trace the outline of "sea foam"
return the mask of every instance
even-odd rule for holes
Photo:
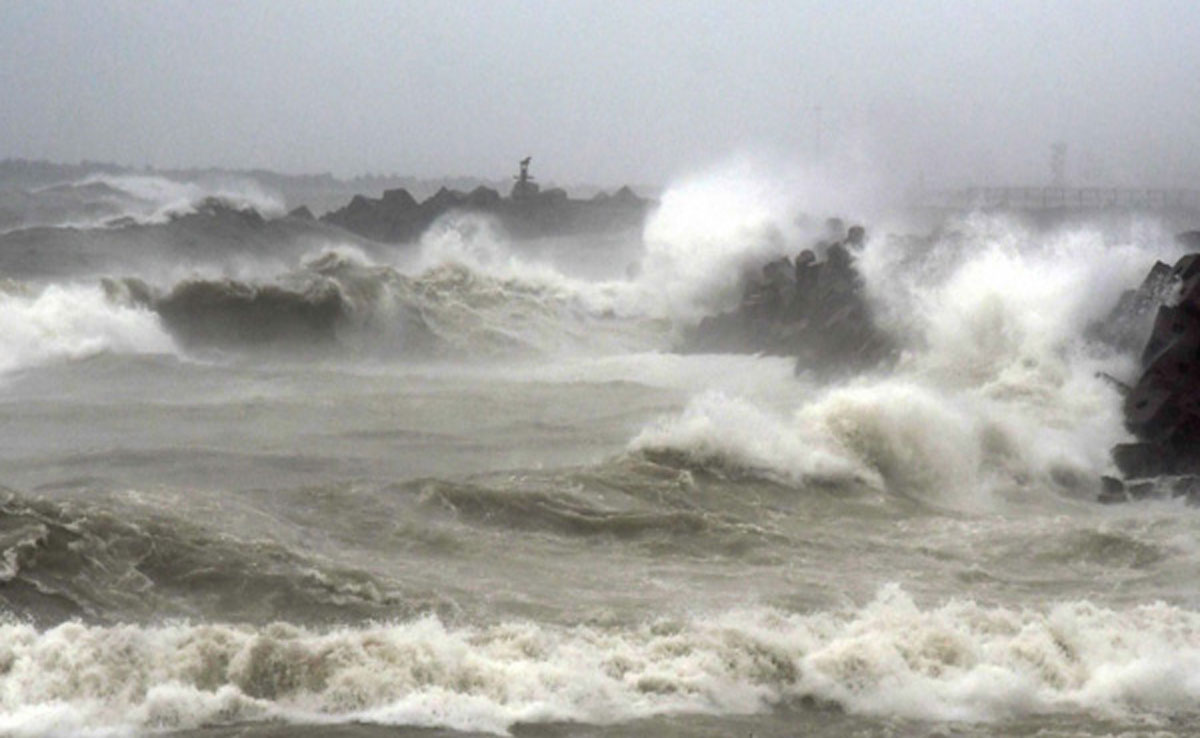
[[[1107,449],[1124,438],[1118,393],[1103,375],[1129,377],[1134,358],[1084,339],[1088,323],[1100,319],[1155,258],[1170,259],[1176,248],[1163,233],[1146,228],[1124,238],[1092,229],[1034,230],[1008,218],[976,215],[936,238],[921,240],[875,237],[858,259],[868,297],[882,326],[894,335],[902,349],[894,364],[875,372],[819,383],[795,382],[790,396],[776,393],[767,405],[753,396],[699,391],[681,415],[662,417],[631,440],[630,449],[665,451],[758,469],[800,481],[836,468],[889,491],[956,508],[984,509],[1023,489],[1062,491],[1062,480],[1096,480],[1110,469]]]
[[[986,606],[961,599],[923,607],[897,586],[888,585],[866,606],[843,612],[791,613],[759,607],[680,619],[663,618],[632,627],[554,626],[514,621],[479,627],[450,626],[432,617],[404,622],[320,631],[279,624],[256,628],[229,625],[89,626],[71,622],[43,632],[19,623],[0,627],[0,730],[9,735],[108,734],[121,730],[170,729],[269,719],[311,723],[361,721],[504,733],[517,722],[572,721],[601,724],[680,713],[751,714],[806,697],[837,704],[851,713],[932,720],[999,721],[1037,714],[1083,714],[1115,719],[1191,715],[1200,691],[1200,614],[1160,603],[1119,610],[1075,600],[1031,609]]]
[[[0,292],[0,372],[38,365],[51,361],[80,359],[107,351],[127,353],[174,353],[174,343],[161,326],[157,316],[146,308],[115,304],[109,300],[100,286],[52,285],[39,290],[15,288]]]

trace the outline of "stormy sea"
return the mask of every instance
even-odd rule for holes
[[[716,736],[1187,736],[1200,721],[1200,511],[1175,500],[1103,506],[1095,500],[1114,444],[1127,439],[1117,385],[1134,373],[1137,352],[1089,339],[1090,330],[1158,258],[1171,263],[1182,253],[1168,224],[1131,214],[1045,225],[998,213],[962,212],[914,239],[901,222],[865,222],[868,237],[854,260],[876,320],[898,346],[892,362],[859,371],[813,372],[790,356],[678,352],[683,329],[739,303],[745,271],[810,246],[828,212],[797,219],[798,203],[714,178],[669,186],[640,231],[517,241],[485,217],[450,212],[410,245],[381,244],[311,219],[285,216],[280,199],[252,187],[209,188],[147,176],[101,176],[5,196],[0,237],[0,735],[13,736]]]

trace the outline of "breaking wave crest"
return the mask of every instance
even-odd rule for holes
[[[175,345],[155,314],[145,307],[112,303],[100,286],[54,285],[39,289],[13,283],[0,285],[0,372],[44,364],[51,361],[81,359],[104,352],[137,353],[174,353]]]
[[[789,194],[752,175],[742,166],[730,171],[686,181],[664,192],[661,205],[647,222],[644,237],[646,247],[636,285],[644,308],[687,320],[698,320],[705,315],[736,305],[745,271],[757,271],[763,263],[783,252],[786,244],[796,233],[786,214],[793,204]]]
[[[228,177],[205,182],[174,180],[159,176],[94,174],[79,180],[55,184],[30,191],[10,190],[0,192],[0,232],[39,227],[93,229],[127,226],[133,224],[160,224],[216,204],[238,211],[253,210],[270,218],[284,213],[283,201],[251,179]]]
[[[1002,218],[975,216],[955,229],[927,239],[875,238],[860,259],[868,294],[880,319],[905,348],[895,367],[881,373],[841,378],[830,383],[794,382],[790,394],[774,393],[769,403],[708,390],[695,395],[681,415],[664,417],[632,439],[631,450],[660,452],[747,468],[796,480],[842,475],[885,490],[956,508],[989,507],[1024,490],[1081,493],[1098,486],[1098,477],[1108,470],[1107,449],[1123,438],[1119,395],[1105,375],[1128,378],[1134,366],[1132,357],[1085,339],[1087,324],[1100,319],[1155,258],[1171,259],[1172,239],[1152,230],[1116,236],[1092,230],[1036,231]]]
[[[664,328],[593,311],[570,292],[544,282],[486,274],[456,262],[442,263],[412,277],[391,267],[372,264],[347,252],[329,252],[276,280],[267,282],[198,279],[186,280],[151,302],[171,331],[191,346],[320,348],[325,346],[367,355],[433,356],[438,357],[515,356],[646,348],[661,340]],[[114,283],[116,293],[143,292],[134,282]]]
[[[601,724],[679,713],[748,714],[806,700],[835,704],[852,713],[932,720],[997,721],[1031,715],[1080,714],[1108,717],[1191,716],[1200,697],[1200,614],[1159,603],[1118,611],[1081,601],[1022,610],[955,601],[923,608],[896,586],[888,586],[867,606],[851,611],[798,614],[754,607],[701,618],[661,619],[638,626],[555,626],[513,621],[487,626],[452,625],[437,618],[320,631],[281,623],[257,629],[229,625],[89,626],[72,622],[44,631],[23,624],[0,625],[0,681],[6,701],[0,729],[14,735],[104,734],[116,729],[175,729],[246,721],[365,722],[505,733],[518,722],[574,721]]]
[[[81,187],[100,184],[123,194],[126,199],[124,216],[135,222],[146,224],[167,222],[172,218],[193,213],[206,204],[217,203],[235,210],[253,210],[264,216],[271,217],[282,215],[285,209],[282,199],[252,180],[237,178],[229,178],[207,183],[178,181],[156,176],[128,175],[92,175],[76,184]]]
[[[573,353],[592,354],[664,348],[669,338],[669,323],[636,317],[622,317],[594,305],[568,286],[526,275],[496,276],[451,259],[411,276],[345,248],[325,252],[281,276],[240,278],[188,276],[162,289],[137,278],[104,278],[99,285],[51,285],[43,288],[10,282],[0,293],[0,371],[111,351],[121,353],[175,353],[177,344],[191,350],[258,351],[362,357],[442,358],[519,357]]]

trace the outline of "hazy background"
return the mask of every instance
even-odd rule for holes
[[[1067,177],[1073,183],[1200,187],[1200,3],[1068,1],[942,2],[532,2],[129,2],[0,0],[0,157],[114,161],[127,165],[260,167],[292,172],[506,176],[517,158],[532,153],[538,174],[558,182],[663,183],[673,176],[743,151],[789,163],[840,157],[902,184],[1047,183],[1052,143],[1068,144]]]

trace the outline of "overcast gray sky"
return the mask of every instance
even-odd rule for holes
[[[0,157],[103,160],[135,165],[261,167],[293,172],[507,175],[519,157],[532,153],[538,173],[560,182],[657,183],[743,152],[800,164],[817,156],[817,106],[821,108],[822,156],[852,155],[855,163],[912,183],[923,173],[930,184],[1047,181],[1050,144],[1068,142],[1068,172],[1074,181],[1200,186],[1200,2],[1065,0],[871,2],[835,1],[466,0],[315,2],[38,1],[0,0]]]

